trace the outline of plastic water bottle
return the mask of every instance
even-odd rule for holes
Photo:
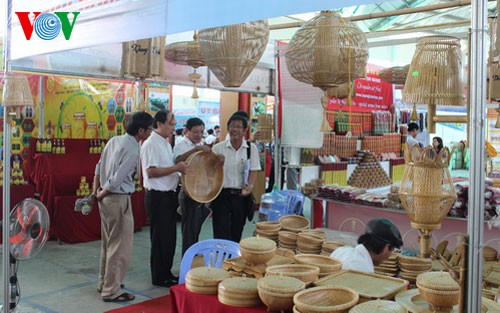
[[[274,186],[272,192],[270,193],[263,194],[261,198],[261,202],[259,210],[259,221],[277,221],[285,213],[286,205],[286,197],[278,193],[278,186]]]

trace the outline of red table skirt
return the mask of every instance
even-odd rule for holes
[[[10,207],[11,209],[18,203],[27,198],[33,198],[35,191],[34,187],[30,184],[26,184],[24,185],[11,185],[10,188]],[[2,185],[0,192],[0,207],[2,213],[3,211],[3,187]]]
[[[177,285],[170,288],[170,294],[172,298],[172,313],[268,313],[267,308],[263,305],[258,307],[248,308],[243,308],[230,306],[223,304],[218,301],[217,295],[212,295],[198,294],[187,290],[184,284]]]
[[[51,228],[53,231],[53,236],[66,243],[75,243],[99,240],[101,237],[101,222],[97,203],[89,215],[84,215],[79,212],[74,212],[74,206],[77,196],[56,196],[54,199],[54,212],[51,221]],[[147,215],[144,206],[144,192],[136,192],[132,194],[132,206],[134,218],[134,231],[141,230],[141,227],[147,224]]]

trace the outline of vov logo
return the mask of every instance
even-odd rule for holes
[[[27,40],[31,40],[33,30],[40,39],[45,40],[51,40],[57,37],[60,34],[61,28],[66,40],[70,39],[77,18],[80,12],[58,12],[50,13],[33,12],[34,18],[30,21],[30,16],[31,12],[15,12],[20,22],[25,36]],[[72,13],[73,19],[70,23],[68,15]]]

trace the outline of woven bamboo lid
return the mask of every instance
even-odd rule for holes
[[[278,293],[295,293],[305,288],[305,283],[302,281],[296,278],[285,276],[266,276],[258,280],[258,287],[267,291]]]
[[[266,238],[260,237],[250,237],[243,239],[239,242],[239,246],[251,251],[260,252],[262,252],[276,249],[276,243],[272,240]]]
[[[231,278],[229,272],[219,268],[207,267],[199,267],[191,269],[186,275],[186,278],[189,278],[191,280],[207,282],[208,283],[217,282],[217,283],[227,278]]]
[[[383,300],[377,299],[379,300],[374,300],[365,302],[360,304],[358,304],[349,310],[349,313],[407,313],[406,309],[399,304],[393,301]]]
[[[219,285],[219,289],[232,294],[236,293],[240,294],[257,294],[257,281],[255,278],[243,277],[234,277],[232,278],[228,278],[222,281]]]
[[[181,180],[184,190],[190,198],[201,203],[207,203],[215,199],[222,189],[224,176],[223,167],[218,158],[214,153],[205,151],[199,151],[192,154],[186,160],[190,168],[189,172],[181,176]]]
[[[451,276],[448,272],[428,272],[426,273],[418,274],[416,284],[417,282],[417,288],[421,286],[428,289],[446,291],[459,290],[459,285]]]

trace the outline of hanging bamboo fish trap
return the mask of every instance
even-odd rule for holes
[[[199,30],[199,36],[202,54],[207,66],[221,82],[226,87],[239,87],[246,79],[255,67],[265,51],[269,36],[269,27],[267,21],[262,20],[220,27]]]
[[[368,49],[366,36],[356,25],[332,11],[323,11],[307,22],[295,33],[287,47],[286,56],[286,64],[291,76],[300,81],[320,88],[326,93],[322,98],[322,104],[325,112],[321,128],[322,132],[332,130],[327,120],[326,109],[329,103],[328,96],[328,89],[364,76],[368,57]],[[352,102],[349,89],[348,94],[348,103]]]
[[[123,53],[122,54],[122,58],[121,75],[134,77],[140,79],[150,78],[163,75],[163,60],[165,48],[165,37],[157,37],[127,42],[122,44]]]
[[[196,30],[193,36],[193,41],[186,41],[171,43],[165,47],[165,59],[170,62],[177,64],[190,66],[194,68],[194,72],[188,75],[189,79],[193,82],[193,91],[192,98],[199,98],[197,90],[197,83],[201,76],[201,75],[195,72],[198,67],[205,66],[205,62],[202,56],[201,51],[200,42],[199,42]]]
[[[387,83],[399,85],[404,85],[405,83],[408,72],[410,65],[405,65],[407,66],[397,66],[381,70],[378,75],[380,79]]]
[[[405,157],[406,165],[399,193],[402,204],[406,211],[410,219],[412,228],[418,229],[421,235],[420,243],[421,247],[421,256],[425,257],[429,257],[430,253],[430,235],[432,231],[441,227],[441,222],[451,208],[456,198],[456,194],[448,167],[451,154],[447,147],[443,148],[438,154],[430,145],[422,149],[417,145],[413,145],[410,150],[409,144],[405,144]]]

